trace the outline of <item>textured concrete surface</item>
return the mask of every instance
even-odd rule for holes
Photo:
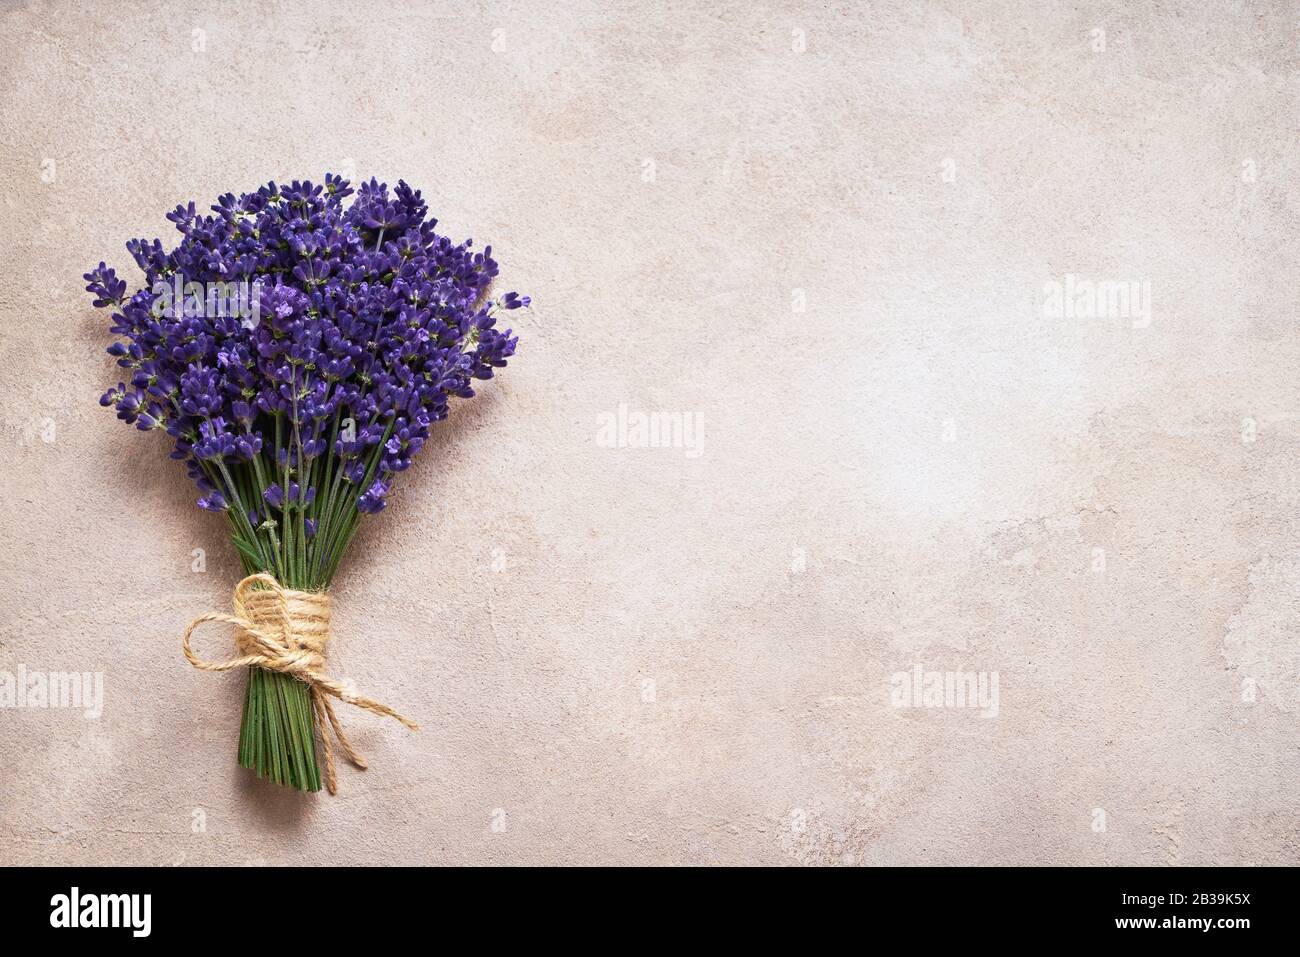
[[[0,422],[3,426],[0,670],[102,672],[103,710],[0,708],[0,861],[7,863],[1296,863],[1300,858],[1300,375],[1299,9],[1295,3],[951,3],[428,4],[385,15],[367,3],[4,4],[0,20]],[[425,724],[419,736],[361,713],[344,716],[372,770],[344,769],[337,799],[289,794],[251,780],[233,761],[243,679],[196,673],[179,654],[180,629],[196,613],[225,606],[239,571],[219,518],[197,511],[181,469],[95,404],[115,373],[79,274],[102,258],[126,268],[125,239],[166,234],[173,204],[329,170],[415,183],[450,233],[494,243],[506,284],[535,296],[510,373],[444,425],[386,513],[365,527],[338,585],[333,670]],[[995,709],[909,703],[914,668],[998,683]],[[682,428],[640,448],[648,418]]]

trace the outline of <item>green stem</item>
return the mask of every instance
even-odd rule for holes
[[[249,671],[238,753],[239,764],[271,782],[306,791],[320,791],[322,783],[315,747],[315,725],[311,687],[289,675],[254,667]],[[269,572],[288,588],[318,587],[319,582],[306,580],[305,564],[296,561],[293,524],[283,509],[280,513],[286,540],[282,543],[274,525],[267,523],[264,539],[251,530],[241,498],[252,497],[254,486],[259,497],[266,491],[267,477],[259,454],[246,476],[245,492],[241,496],[222,466],[243,521],[232,516],[232,522],[242,538],[250,534],[257,547],[251,556],[242,552],[246,573]],[[276,444],[270,468],[275,468],[284,435],[282,415],[276,415]],[[290,472],[287,463],[279,472],[287,505]]]

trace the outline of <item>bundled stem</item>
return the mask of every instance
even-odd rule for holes
[[[311,503],[285,501],[280,520],[268,519],[253,527],[242,501],[262,502],[268,486],[264,476],[274,473],[280,442],[287,436],[282,415],[275,418],[276,449],[266,449],[270,461],[264,461],[262,453],[231,471],[222,464],[209,477],[234,505],[228,510],[234,543],[240,553],[246,575],[266,571],[287,587],[299,590],[324,590],[329,586],[358,524],[357,487],[348,481],[328,481],[333,456],[322,456],[309,460],[287,455],[278,476],[284,490],[297,481],[301,488],[317,487],[321,490]],[[249,671],[238,752],[240,765],[273,782],[306,791],[320,791],[323,782],[317,760],[315,725],[310,687],[293,676],[253,667]],[[369,451],[363,488],[378,474],[383,441]],[[316,534],[307,535],[307,520],[314,521]],[[330,443],[338,433],[337,414]],[[299,469],[288,462],[305,462]]]

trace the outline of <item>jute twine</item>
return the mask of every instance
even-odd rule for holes
[[[322,672],[325,644],[329,636],[330,598],[325,592],[307,592],[284,588],[270,574],[260,573],[243,578],[234,589],[233,600],[234,614],[208,613],[195,618],[185,630],[183,645],[185,656],[194,667],[208,672],[222,672],[253,666],[290,675],[310,685],[317,736],[322,743],[325,761],[325,782],[330,795],[338,792],[330,729],[348,760],[362,770],[368,765],[346,738],[329,698],[333,698],[380,715],[394,718],[412,730],[419,730],[418,724],[377,701],[358,694]],[[204,661],[191,648],[191,635],[202,625],[209,622],[227,623],[236,627],[235,643],[241,656],[224,661]]]

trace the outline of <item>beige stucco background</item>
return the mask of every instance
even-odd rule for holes
[[[0,18],[0,536],[0,669],[103,672],[105,705],[98,721],[68,709],[0,709],[0,863],[1023,863],[1134,864],[1297,863],[1300,802],[1300,281],[1300,9],[1292,2],[565,3],[5,3]],[[180,631],[194,614],[226,607],[239,572],[220,517],[202,513],[163,441],[121,427],[95,400],[117,375],[79,275],[102,258],[129,275],[126,238],[170,234],[163,214],[175,204],[333,170],[414,183],[450,234],[495,245],[503,284],[534,296],[510,370],[454,415],[355,544],[338,586],[332,670],[423,723],[419,735],[360,712],[343,715],[371,770],[342,769],[339,796],[300,796],[252,780],[234,761],[243,678],[197,673],[180,656]],[[999,711],[893,706],[891,676],[917,667],[998,675]],[[1151,315],[1050,316],[1046,285],[1070,277],[1149,284]],[[606,447],[598,428],[618,411],[691,416],[695,447]],[[230,638],[212,631],[204,652],[224,655]]]

